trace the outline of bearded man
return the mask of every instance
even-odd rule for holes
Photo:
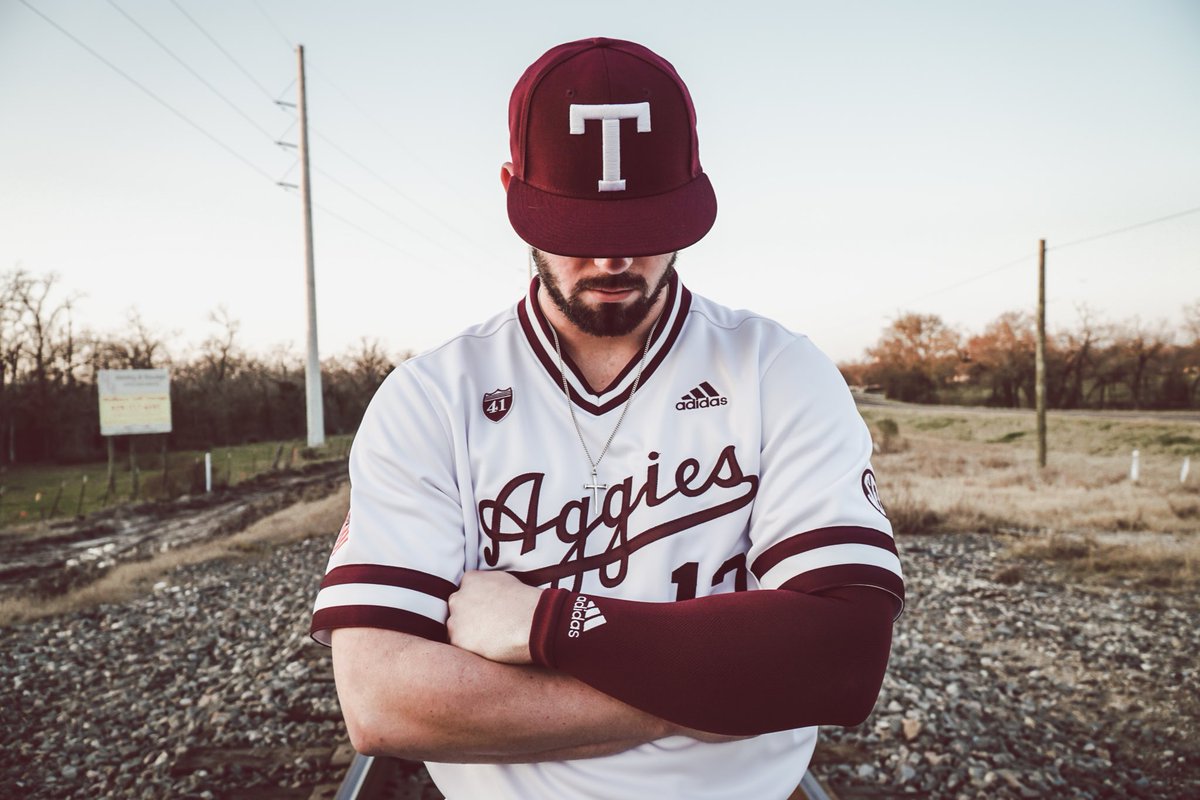
[[[527,296],[495,317],[400,366],[381,387],[365,416],[351,452],[351,511],[330,560],[312,619],[313,636],[332,645],[337,688],[352,742],[360,752],[422,760],[448,798],[786,798],[807,769],[820,724],[853,725],[865,720],[877,697],[904,591],[899,559],[869,461],[873,444],[838,371],[808,339],[754,313],[731,310],[687,291],[675,270],[679,252],[703,238],[716,220],[715,193],[699,162],[695,112],[687,89],[671,64],[640,44],[598,37],[557,46],[528,67],[510,101],[511,160],[500,170],[511,222],[538,269]]]

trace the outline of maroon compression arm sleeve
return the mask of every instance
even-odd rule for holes
[[[896,599],[873,587],[847,586],[814,595],[785,589],[738,592],[669,603],[634,602],[551,589],[542,592],[529,638],[534,662],[566,673],[622,701],[680,725],[721,734],[748,735],[818,724],[855,725],[865,720],[874,705],[887,664]]]

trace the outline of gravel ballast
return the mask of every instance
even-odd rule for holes
[[[1006,543],[1001,537],[971,534],[901,539],[899,543],[906,573],[907,608],[895,628],[891,665],[872,717],[855,729],[824,728],[813,771],[847,798],[915,794],[937,798],[1000,797],[1079,797],[1200,798],[1200,631],[1195,624],[1198,602],[1192,593],[1072,581],[1055,565],[1005,558]]]
[[[1000,538],[973,534],[907,538],[900,543],[908,580],[908,605],[895,630],[891,667],[875,712],[855,729],[824,728],[812,770],[845,798],[907,795],[926,797],[1200,797],[1200,751],[1197,598],[1187,593],[1122,585],[1070,584],[1052,565],[1003,559]],[[325,538],[278,547],[257,560],[212,562],[178,570],[133,601],[7,628],[0,668],[0,783],[9,797],[225,797],[251,795],[308,798],[316,785],[338,783],[345,768],[344,736],[327,651],[306,636],[310,609],[331,542]]]

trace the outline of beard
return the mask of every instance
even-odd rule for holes
[[[555,305],[573,325],[586,334],[599,337],[618,337],[631,333],[645,320],[662,292],[676,272],[674,268],[678,253],[673,253],[664,274],[652,289],[640,275],[626,273],[580,280],[574,287],[569,298],[564,295],[543,254],[535,248],[531,248],[531,255],[541,281]],[[589,307],[580,297],[581,293],[589,289],[610,290],[636,290],[639,295],[631,304],[603,303]]]

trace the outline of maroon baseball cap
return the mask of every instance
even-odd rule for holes
[[[710,229],[716,218],[716,197],[699,163],[695,112],[689,92],[671,64],[640,44],[615,39],[591,38],[553,47],[526,70],[512,93],[509,110],[510,143],[514,174],[507,191],[508,216],[518,236],[536,248],[554,254],[579,257],[647,256],[673,252],[698,242]]]

